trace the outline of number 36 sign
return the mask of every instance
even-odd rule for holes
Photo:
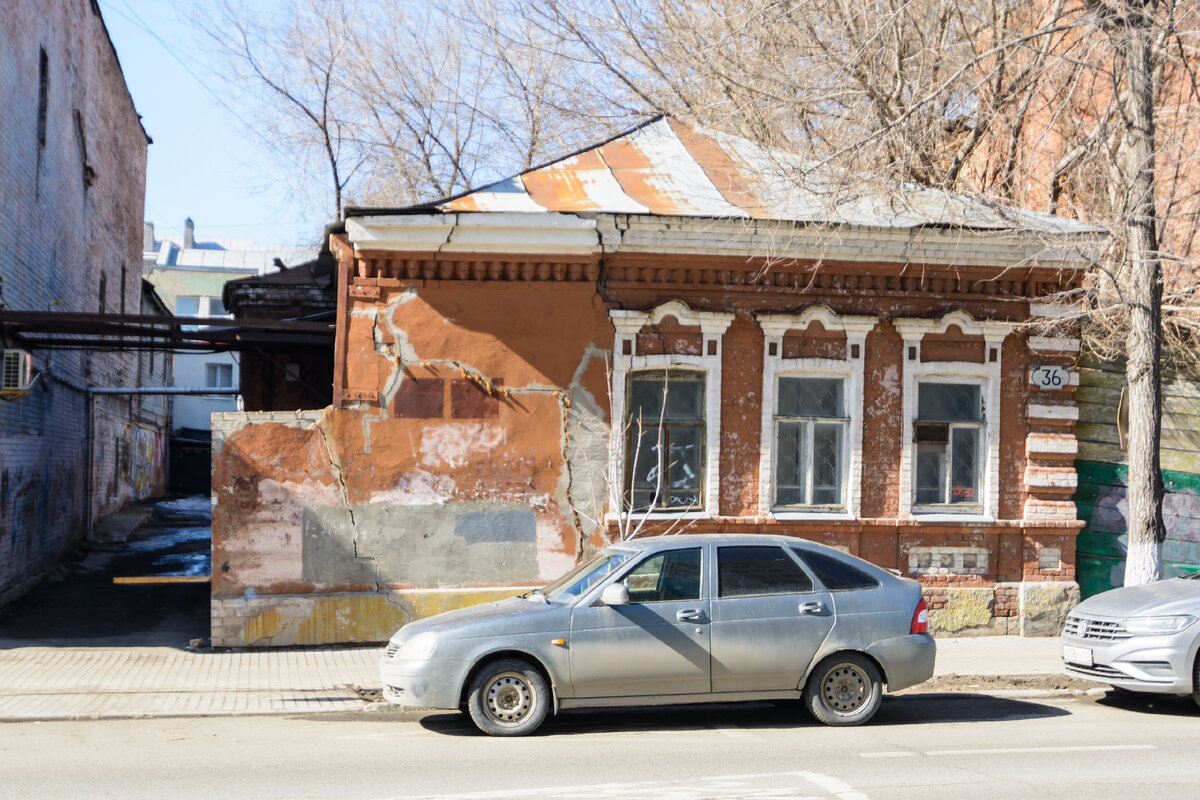
[[[1041,389],[1046,390],[1053,390],[1065,388],[1070,384],[1071,374],[1069,370],[1063,367],[1048,365],[1042,365],[1033,368],[1031,372],[1031,382]]]

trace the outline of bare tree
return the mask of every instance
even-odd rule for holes
[[[262,112],[258,122],[269,131],[272,145],[285,161],[302,166],[297,180],[307,182],[309,161],[320,163],[335,216],[342,207],[343,193],[363,163],[364,155],[357,146],[353,121],[348,115],[348,92],[344,78],[350,47],[350,10],[345,0],[292,0],[274,17],[255,16],[232,0],[223,0],[215,9],[216,19],[201,20],[200,24],[229,60],[231,85],[256,97]]]

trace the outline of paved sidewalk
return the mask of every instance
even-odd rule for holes
[[[352,691],[356,687],[377,687],[380,647],[232,652],[194,652],[165,647],[22,647],[0,651],[0,721],[297,713],[363,710],[364,702]]]
[[[377,663],[380,648],[364,647],[226,652],[195,652],[165,647],[34,647],[0,648],[0,721],[265,714],[362,711],[368,705],[356,695],[354,688],[378,689]],[[1053,674],[1059,670],[1059,644],[1056,638],[987,637],[938,639],[937,674],[994,676]]]

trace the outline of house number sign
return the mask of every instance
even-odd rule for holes
[[[1035,367],[1032,371],[1031,380],[1041,390],[1055,390],[1067,387],[1070,382],[1071,375],[1069,370],[1059,366],[1044,365]]]

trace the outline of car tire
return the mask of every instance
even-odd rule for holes
[[[882,679],[874,661],[858,653],[844,652],[825,658],[811,674],[804,691],[804,702],[811,713],[819,722],[832,726],[850,726],[861,725],[872,718],[880,706],[882,694]]]
[[[1196,658],[1193,668],[1193,678],[1192,699],[1197,706],[1200,706],[1200,652],[1198,652]]]
[[[550,695],[546,681],[539,670],[526,661],[515,659],[502,659],[487,664],[476,673],[470,684],[467,703],[467,710],[472,720],[481,731],[491,736],[522,736],[531,733],[541,725],[550,709]]]

